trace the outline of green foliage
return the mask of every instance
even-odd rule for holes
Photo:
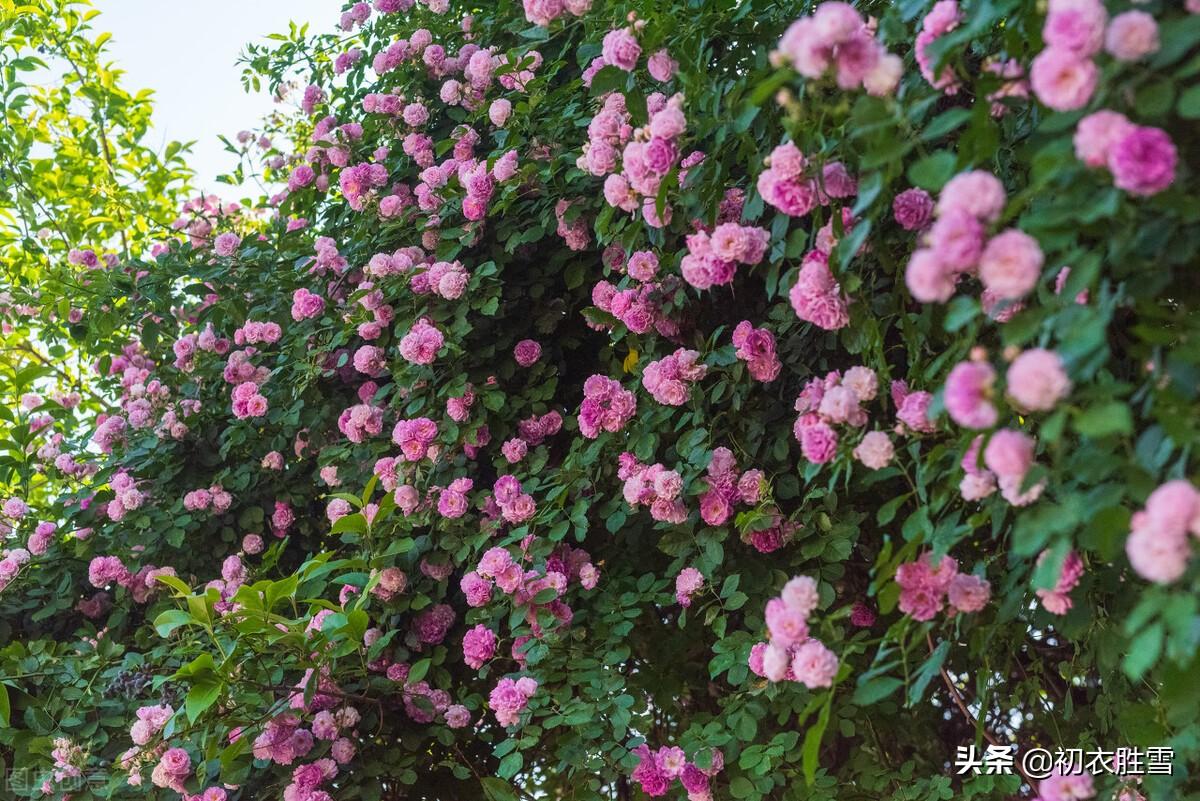
[[[0,261],[6,277],[0,350],[0,500],[18,495],[33,508],[0,546],[26,545],[38,520],[58,525],[54,539],[0,591],[0,761],[46,780],[58,737],[85,748],[81,766],[98,773],[71,798],[176,797],[149,781],[131,788],[121,763],[138,707],[169,703],[175,714],[152,741],[188,750],[187,792],[234,784],[231,798],[279,798],[296,765],[273,765],[251,747],[267,722],[293,710],[308,727],[316,706],[354,707],[362,719],[341,732],[358,752],[326,789],[342,798],[631,799],[637,747],[678,745],[712,780],[715,799],[1008,798],[1028,790],[1020,776],[956,776],[955,748],[994,739],[1027,748],[1174,747],[1175,775],[1148,777],[1140,791],[1153,800],[1190,797],[1200,746],[1198,559],[1171,585],[1150,585],[1131,571],[1123,547],[1137,511],[1160,483],[1195,476],[1200,359],[1197,307],[1200,204],[1194,189],[1198,17],[1152,2],[1162,46],[1146,65],[1109,65],[1093,103],[1167,130],[1181,151],[1176,184],[1152,199],[1129,196],[1075,158],[1071,138],[1080,115],[1050,112],[1032,99],[988,100],[1000,80],[980,67],[992,55],[1027,64],[1041,50],[1044,9],[1016,0],[966,0],[964,24],[935,44],[933,56],[965,78],[958,94],[940,94],[919,76],[911,43],[930,2],[860,3],[906,72],[893,98],[802,79],[768,55],[805,5],[757,0],[597,1],[590,13],[531,28],[518,2],[453,3],[450,13],[375,14],[362,28],[317,37],[298,27],[245,50],[243,84],[297,101],[306,84],[325,90],[313,113],[279,112],[248,142],[236,142],[231,182],[255,177],[277,192],[313,145],[314,126],[327,114],[363,129],[345,144],[349,166],[377,159],[393,184],[421,181],[398,121],[361,110],[368,93],[425,99],[437,161],[451,157],[462,124],[481,134],[473,154],[488,163],[517,150],[517,177],[498,183],[482,222],[464,216],[459,178],[448,180],[436,209],[380,216],[377,195],[355,211],[338,185],[339,169],[318,161],[329,182],[245,202],[250,211],[187,209],[188,239],[170,230],[188,181],[185,146],[146,147],[150,98],[123,90],[85,3],[1,4]],[[892,198],[914,185],[935,192],[967,168],[995,173],[1009,192],[1003,220],[1038,238],[1048,265],[1036,291],[1001,325],[966,288],[944,307],[913,302],[903,272],[918,237],[895,224]],[[996,363],[1030,346],[1057,350],[1075,387],[1058,408],[1005,421],[1036,437],[1041,498],[1026,507],[961,498],[962,458],[976,434],[947,421],[940,392],[950,369],[980,347]],[[686,148],[705,152],[703,163],[667,174],[650,203],[672,222],[658,229],[605,203],[601,180],[576,165],[601,97],[621,91],[636,126],[648,119],[656,91],[683,93]],[[861,364],[881,378],[869,428],[892,432],[897,412],[888,381],[933,393],[933,432],[896,434],[894,463],[872,472],[851,456],[856,429],[828,465],[809,464],[792,434],[796,396],[809,380]],[[479,108],[439,103],[442,77],[411,61],[377,74],[371,58],[422,26],[451,53],[464,46],[467,11],[472,41],[507,57],[501,76],[541,55],[523,91],[490,87],[514,105],[502,129]],[[817,578],[821,602],[808,624],[839,658],[832,687],[765,681],[749,669],[752,648],[766,638],[765,605],[796,574]],[[836,203],[795,220],[764,204],[755,183],[772,148],[790,139],[818,166],[840,160],[858,180],[849,233]],[[716,221],[727,190],[742,191],[741,221],[771,234],[763,263],[740,267],[732,285],[697,292],[678,278],[687,232]],[[900,612],[896,568],[929,551],[991,581],[986,609],[919,622]],[[597,281],[633,286],[602,253],[654,250],[663,279],[654,300],[677,331],[636,333],[592,299]],[[830,266],[852,301],[850,326],[830,333],[798,319],[787,301],[801,262],[827,222],[837,239]],[[248,321],[278,323],[282,336],[247,353],[269,410],[258,418],[232,414],[228,355],[201,346],[186,360],[172,347],[206,332],[229,339]],[[361,283],[372,257],[419,245],[471,274],[459,300],[412,291],[407,274]],[[621,453],[680,472],[688,521],[669,524],[626,502],[617,473]],[[716,448],[764,474],[759,500],[714,526],[696,513]],[[539,577],[566,569],[570,580],[468,606],[459,582],[497,545]],[[581,83],[603,37],[637,13],[643,57],[665,47],[680,64],[669,86],[607,65]],[[437,455],[398,468],[428,503],[406,511],[374,465],[397,452],[392,425],[424,416],[438,423]],[[637,395],[637,413],[622,430],[584,438],[575,419],[590,375],[611,376]],[[684,345],[709,367],[681,407],[658,405],[640,384],[647,365]],[[784,368],[775,382],[753,381],[729,340],[742,319],[773,332]],[[387,368],[368,390],[354,363],[376,289],[396,314],[369,343],[385,349]],[[165,387],[147,426],[129,424],[111,445],[90,440],[103,412],[126,416],[151,378]],[[537,506],[530,519],[502,524],[484,504],[501,475],[515,475]],[[519,725],[501,726],[488,695],[502,677],[538,681]],[[1074,549],[1087,568],[1066,615],[1052,615],[1039,600]],[[399,340],[424,316],[446,336],[433,365],[410,364],[398,355]],[[463,634],[479,624],[499,636],[497,655],[476,670],[462,661]],[[382,431],[354,441],[338,419],[359,404],[382,410]],[[437,494],[462,477],[474,479],[465,516],[437,514]],[[103,581],[94,587],[88,569],[101,556],[116,556],[145,583]],[[145,498],[116,519],[105,512],[127,474]],[[317,236],[331,237],[347,269],[325,272],[313,262]],[[673,582],[685,566],[701,571],[705,585],[683,608]],[[300,288],[327,298],[322,314],[297,321],[290,310]],[[455,615],[445,637],[421,640],[422,621],[445,604]],[[197,510],[184,496],[214,486],[232,495],[228,508]],[[113,256],[114,266],[87,270],[67,255],[86,247]],[[557,412],[562,430],[538,439],[521,422]],[[521,369],[512,352],[524,338],[541,342],[541,360]],[[510,465],[499,444],[526,433],[529,454]],[[585,249],[565,246],[558,220],[586,228]],[[215,255],[210,239],[228,231],[242,237],[232,256]],[[793,534],[766,554],[754,545],[784,522]],[[466,707],[470,725],[451,727],[443,701]],[[365,54],[338,77],[333,62],[350,46]],[[78,408],[23,394],[82,393]],[[389,597],[383,571],[403,570],[406,585]],[[73,475],[55,464],[59,452],[92,467]],[[464,417],[446,411],[471,388],[476,401]],[[595,589],[579,581],[584,560],[600,572]],[[1108,775],[1096,783],[1107,798],[1124,786]],[[1060,265],[1072,267],[1061,294],[1052,289]],[[331,752],[324,739],[298,765]]]

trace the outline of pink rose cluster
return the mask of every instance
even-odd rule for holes
[[[586,439],[596,439],[603,430],[612,433],[620,431],[633,416],[636,410],[636,399],[632,391],[626,390],[617,380],[599,374],[590,376],[583,385],[584,396],[578,417],[580,432]]]
[[[802,17],[791,24],[779,42],[776,59],[785,61],[804,77],[815,80],[821,78],[832,68],[838,88],[845,90],[862,88],[875,97],[893,94],[903,73],[902,59],[890,52],[873,37],[873,29],[849,3],[828,0],[818,5],[811,16]]]
[[[523,6],[526,18],[529,22],[546,28],[556,19],[567,13],[578,18],[590,10],[593,0],[523,0]]]
[[[828,253],[813,249],[804,257],[796,282],[789,291],[789,301],[798,318],[825,330],[837,330],[849,324],[848,299],[840,285],[834,278],[828,265]]]
[[[768,601],[765,610],[766,625],[770,636],[768,642],[756,644],[751,651],[749,665],[752,672],[773,682],[790,681],[802,683],[810,689],[831,687],[838,670],[838,657],[819,640],[809,635],[809,618],[820,603],[817,581],[810,576],[797,576],[786,583],[780,595]]]
[[[384,278],[389,276],[404,275],[409,273],[415,266],[431,260],[420,247],[412,246],[399,249],[392,253],[383,252],[374,254],[363,268],[363,273],[373,278]],[[422,279],[423,284],[411,288],[420,295],[432,291],[428,284],[430,280],[426,273],[426,278]]]
[[[779,376],[782,366],[776,351],[776,342],[772,333],[767,328],[754,328],[750,320],[743,320],[735,327],[732,337],[737,358],[746,362],[748,371],[754,379],[765,382],[771,382]]]
[[[165,750],[152,771],[151,778],[154,785],[161,788],[169,789],[182,793],[186,792],[184,783],[189,777],[192,771],[192,764],[189,754],[182,748],[176,747]]]
[[[274,322],[261,322],[248,320],[234,332],[233,341],[238,347],[260,343],[271,344],[277,343],[282,335],[281,325]]]
[[[897,568],[895,579],[900,588],[899,609],[919,622],[933,619],[949,601],[949,614],[978,612],[984,608],[990,598],[990,583],[978,575],[959,573],[957,561],[949,556],[943,556],[935,565],[931,552],[926,552],[915,561],[902,564]]]
[[[321,785],[334,779],[339,771],[337,763],[334,758],[322,758],[310,763],[299,765],[293,770],[291,781],[283,790],[283,797],[289,801],[332,801],[332,797],[327,791],[320,789]]]
[[[878,392],[878,378],[874,371],[862,366],[855,366],[842,373],[834,370],[822,378],[809,379],[793,405],[798,414],[792,432],[801,446],[804,457],[811,463],[824,464],[835,459],[839,438],[835,425],[848,425],[858,429],[866,425],[869,417],[861,405],[876,399]],[[891,457],[889,452],[883,461],[883,452],[890,449],[890,441],[886,447],[876,439],[863,451],[871,466],[882,461],[884,467]]]
[[[659,229],[670,222],[671,210],[669,204],[659,214],[657,200],[661,181],[676,167],[680,167],[678,182],[682,186],[686,179],[686,170],[698,163],[703,155],[695,153],[681,159],[682,153],[677,140],[685,132],[687,123],[683,110],[683,96],[677,94],[668,99],[657,91],[647,98],[648,125],[638,129],[632,127],[624,96],[615,92],[607,94],[600,110],[588,126],[589,138],[577,162],[579,168],[597,177],[606,176],[603,191],[609,205],[634,214],[640,209],[645,223]]]
[[[238,384],[232,391],[232,412],[239,419],[264,416],[269,408],[268,399],[259,392],[259,385],[251,381]]]
[[[423,271],[414,274],[410,282],[410,287],[415,294],[432,294],[448,300],[455,300],[461,297],[466,289],[471,276],[460,261],[451,262],[439,261],[431,264]]]
[[[186,493],[183,499],[184,508],[190,511],[204,511],[211,510],[218,514],[223,513],[231,507],[233,500],[233,496],[219,485],[214,485],[207,489],[198,489]]]
[[[539,575],[535,570],[525,571],[503,547],[490,548],[480,560],[476,568],[463,576],[460,586],[470,607],[479,608],[491,602],[493,585],[513,597],[515,603],[530,605],[530,621],[536,636],[540,636],[540,626],[537,622],[536,607],[544,606],[560,621],[569,622],[572,612],[561,599],[571,579],[577,579],[584,589],[593,589],[598,583],[599,573],[585,551],[564,546],[546,559],[545,575]],[[548,604],[534,604],[533,599],[545,588],[553,588],[558,596]]]
[[[577,167],[597,177],[601,177],[616,173],[621,149],[632,139],[634,131],[623,94],[612,92],[604,97],[600,109],[588,124],[588,138],[577,161]],[[608,181],[605,186],[605,196],[610,205],[632,211],[636,209],[636,196],[631,193],[626,179],[611,181],[614,188],[620,185],[621,193],[610,194]]]
[[[432,364],[445,341],[444,336],[427,318],[420,318],[399,342],[399,349],[401,356],[414,365],[427,365]]]
[[[0,591],[4,590],[16,577],[22,567],[30,562],[31,556],[28,550],[21,548],[0,551],[4,555],[0,559]]]
[[[601,280],[593,287],[592,300],[596,307],[612,315],[634,333],[648,333],[653,329],[663,336],[672,337],[678,333],[678,325],[663,313],[660,299],[663,294],[662,286],[657,283],[647,283],[621,290],[605,280]],[[601,330],[605,328],[603,324],[589,322],[589,326]]]
[[[138,489],[134,477],[124,470],[119,470],[108,480],[115,497],[105,506],[105,512],[109,518],[115,521],[121,521],[129,511],[137,510],[143,505],[145,498],[144,493]]]
[[[1106,10],[1101,0],[1050,0],[1042,37],[1047,47],[1032,61],[1030,76],[1032,89],[1042,103],[1056,111],[1071,111],[1084,107],[1095,93],[1100,71],[1093,60],[1102,48],[1118,61],[1127,62],[1137,61],[1157,51],[1160,45],[1157,24],[1152,16],[1144,11],[1133,10],[1117,15],[1109,23]]]
[[[675,597],[680,606],[687,608],[691,606],[693,596],[704,586],[705,580],[703,575],[698,569],[689,566],[680,571],[675,580]]]
[[[130,732],[131,739],[136,745],[144,746],[165,727],[167,722],[174,716],[175,712],[170,705],[156,705],[154,706],[143,706],[136,710],[137,719],[132,726]]]
[[[935,429],[935,425],[929,417],[928,411],[933,400],[933,395],[925,391],[910,391],[906,381],[897,379],[890,384],[890,392],[892,400],[897,409],[896,434],[913,433],[932,433]]]
[[[419,461],[429,456],[430,447],[438,435],[437,424],[429,418],[421,417],[413,419],[402,419],[397,422],[393,430],[392,437],[393,442],[400,447],[404,460],[410,462]]]
[[[685,750],[677,746],[663,746],[653,752],[645,743],[632,750],[639,760],[630,777],[648,797],[661,797],[668,793],[674,780],[678,779],[687,794],[688,801],[713,801],[709,781],[724,768],[724,758],[720,751],[712,751],[711,765],[706,769],[702,769],[687,759]]]
[[[365,162],[343,169],[339,175],[339,186],[345,199],[353,210],[362,211],[366,206],[367,202],[374,198],[379,188],[386,186],[388,179],[388,169],[382,164]],[[419,106],[419,104],[410,104],[408,111]]]
[[[386,602],[405,592],[408,585],[408,577],[403,571],[395,567],[389,567],[378,571],[379,580],[371,590],[371,594]]]
[[[694,350],[679,348],[672,354],[647,364],[643,372],[642,383],[645,388],[658,403],[670,406],[680,406],[686,403],[690,397],[692,383],[699,381],[707,374],[707,365],[697,362],[701,354]]]
[[[319,316],[323,312],[325,304],[324,298],[311,292],[303,287],[295,291],[293,295],[293,303],[291,311],[292,318],[297,322]]]
[[[764,257],[770,238],[769,232],[762,228],[742,225],[732,222],[726,222],[716,226],[711,232],[700,230],[686,237],[688,252],[681,261],[680,267],[683,278],[692,286],[701,290],[732,283],[735,277],[738,264],[753,265],[760,263]]]
[[[1179,579],[1186,571],[1192,551],[1188,535],[1200,538],[1200,493],[1190,481],[1178,479],[1162,484],[1147,498],[1145,507],[1134,514],[1131,521],[1131,532],[1126,541],[1125,550],[1134,571],[1144,579],[1160,584],[1169,584]]]
[[[535,447],[543,442],[549,437],[553,436],[561,430],[563,420],[559,412],[552,410],[542,415],[533,415],[518,422],[518,432],[521,438],[528,446]]]
[[[313,748],[314,740],[312,732],[301,726],[300,717],[291,713],[285,713],[269,720],[254,741],[252,751],[256,759],[268,760],[277,764],[286,766],[305,756]]]
[[[755,506],[764,500],[766,484],[764,472],[755,468],[740,473],[733,451],[723,446],[714,449],[703,480],[707,488],[699,497],[701,518],[710,526],[721,526],[727,522],[737,505]]]
[[[467,494],[473,487],[473,479],[461,477],[452,481],[438,493],[437,509],[439,514],[446,519],[457,519],[462,517],[467,511],[469,505]]]
[[[766,203],[791,217],[804,217],[818,205],[827,206],[835,199],[843,199],[857,195],[857,184],[840,161],[828,162],[818,170],[792,141],[774,148],[766,162],[767,168],[760,173],[756,183],[758,193]]]
[[[509,677],[501,678],[489,695],[489,704],[498,722],[505,727],[516,725],[520,721],[521,713],[527,708],[529,700],[538,690],[538,682],[530,677],[521,677],[515,680]]]
[[[938,0],[922,21],[922,27],[914,43],[915,56],[922,76],[930,85],[946,94],[956,94],[961,85],[952,67],[948,64],[943,67],[940,72],[935,72],[935,63],[929,48],[937,39],[956,29],[965,17],[955,0]]]
[[[1074,606],[1069,594],[1078,584],[1084,573],[1084,565],[1082,559],[1076,551],[1070,550],[1066,555],[1061,566],[1054,586],[1049,589],[1037,589],[1036,593],[1045,609],[1049,612],[1056,615],[1064,615]],[[1038,556],[1037,565],[1043,564],[1050,555],[1050,550],[1045,550]]]
[[[492,496],[490,500],[495,508],[495,512],[507,522],[516,525],[531,519],[536,512],[536,504],[532,496],[524,491],[519,480],[509,474],[498,478],[494,483]]]
[[[923,238],[923,246],[911,255],[906,272],[906,283],[914,299],[924,303],[944,303],[954,295],[959,278],[965,275],[977,276],[992,301],[1019,301],[1035,287],[1040,277],[1044,256],[1036,240],[1018,229],[1010,228],[989,237],[986,228],[999,220],[1006,202],[1006,193],[999,180],[984,171],[968,171],[955,176],[942,188],[936,208],[937,218]]]
[[[1028,434],[1007,428],[995,432],[982,450],[983,465],[979,465],[983,436],[976,437],[964,455],[961,464],[966,474],[960,485],[960,492],[966,501],[980,500],[991,495],[999,484],[1004,500],[1015,506],[1026,506],[1039,498],[1045,486],[1045,480],[1040,481],[1023,491],[1026,476],[1033,465],[1035,442]]]
[[[557,201],[555,208],[555,214],[557,222],[556,233],[566,244],[571,251],[579,251],[585,249],[590,241],[589,228],[587,219],[578,211],[568,220],[568,214],[574,202],[565,198]]]
[[[470,667],[477,670],[483,667],[495,654],[497,639],[495,632],[481,624],[477,624],[465,633],[462,644],[464,662]]]
[[[1126,192],[1139,196],[1151,196],[1165,190],[1174,182],[1178,161],[1177,150],[1169,135],[1160,128],[1135,125],[1120,113],[1108,110],[1099,110],[1079,120],[1074,137],[1074,148],[1077,157],[1089,167],[1107,168],[1113,177],[1114,185]]]
[[[1006,379],[1008,395],[1017,409],[1024,413],[1052,410],[1070,391],[1071,385],[1060,356],[1056,352],[1039,348],[1025,350],[1013,360],[1008,369]],[[996,373],[990,364],[982,358],[974,358],[955,365],[948,376],[944,393],[944,403],[950,417],[955,423],[971,429],[986,429],[995,425],[999,414],[992,401]]]
[[[382,431],[383,425],[384,410],[380,407],[366,403],[360,403],[343,410],[339,416],[337,424],[340,431],[353,443],[361,443],[370,437],[379,435]]]
[[[677,471],[666,469],[662,464],[646,465],[637,460],[632,453],[624,452],[619,456],[618,479],[623,481],[623,497],[635,509],[640,506],[648,507],[652,518],[657,521],[678,524],[685,522],[688,516],[688,511],[680,496],[683,490],[683,479]]]

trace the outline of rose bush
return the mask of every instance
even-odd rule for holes
[[[254,175],[269,193],[243,204],[181,191],[185,180],[139,144],[146,124],[111,80],[96,80],[103,44],[70,2],[5,10],[5,168],[22,181],[5,204],[3,332],[25,355],[6,364],[0,464],[0,757],[27,778],[18,796],[241,798],[708,798],[1185,797],[1200,749],[1197,670],[1200,498],[1196,483],[1200,197],[1194,190],[1200,30],[1196,3],[986,0],[794,4],[759,1],[378,0],[344,6],[337,35],[295,30],[245,52],[244,83],[276,94],[287,110],[236,138],[235,183]],[[950,766],[959,745],[1066,748],[1173,747],[1173,775],[958,776]],[[35,111],[18,73],[67,63],[91,114],[48,91]],[[105,193],[50,180],[38,140],[100,171]],[[41,123],[75,116],[74,139]]]

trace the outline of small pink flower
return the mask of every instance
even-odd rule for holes
[[[1110,21],[1105,37],[1105,50],[1117,60],[1129,62],[1138,61],[1146,56],[1158,51],[1160,45],[1158,27],[1153,17],[1148,13],[1138,10],[1130,10],[1116,16]]]
[[[1071,382],[1067,376],[1061,359],[1057,353],[1040,348],[1023,351],[1011,364],[1007,372],[1008,395],[1022,408],[1031,411],[1049,411],[1070,392]]]
[[[1110,110],[1100,110],[1086,116],[1079,121],[1073,139],[1076,156],[1090,167],[1101,167],[1107,165],[1113,146],[1135,127],[1124,115]]]
[[[217,255],[225,257],[233,255],[241,242],[240,238],[235,234],[230,232],[226,232],[217,236],[214,242],[214,251]]]
[[[792,658],[790,666],[795,679],[810,689],[814,689],[831,686],[838,669],[837,656],[818,640],[810,639],[799,647]]]
[[[886,433],[879,431],[873,431],[867,433],[853,452],[854,457],[868,468],[875,470],[881,469],[887,466],[894,456],[894,446]]]
[[[1044,256],[1036,240],[1018,229],[1009,229],[992,238],[984,250],[979,263],[979,277],[984,286],[1002,299],[1017,300],[1029,293],[1037,284],[1044,261]]]
[[[951,371],[947,379],[944,396],[944,404],[949,415],[954,422],[965,427],[975,429],[989,428],[995,424],[998,416],[996,409],[990,400],[992,386],[995,380],[995,372],[989,363],[984,362],[964,361],[956,365]]]
[[[1033,60],[1030,72],[1031,88],[1040,101],[1048,107],[1057,111],[1069,111],[1081,108],[1087,104],[1095,90],[1098,79],[1098,69],[1089,58],[1079,56],[1067,50],[1049,47]]]
[[[1174,181],[1178,158],[1176,149],[1170,137],[1162,129],[1140,126],[1135,126],[1116,141],[1109,151],[1108,165],[1117,187],[1134,195],[1147,196],[1157,194],[1170,186]]]
[[[926,227],[932,218],[934,204],[931,196],[925,190],[917,188],[911,188],[899,194],[893,199],[893,216],[897,223],[907,231],[919,231]]]
[[[514,349],[514,358],[521,367],[526,368],[530,367],[540,359],[542,351],[541,345],[534,340],[524,339],[517,343]]]

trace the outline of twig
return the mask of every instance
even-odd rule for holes
[[[971,713],[958,689],[944,666],[939,668],[940,675],[954,702],[965,718],[975,726],[977,730],[982,731],[984,738],[992,745],[1000,746],[1004,744],[994,735]],[[1025,771],[1019,760],[1014,759],[1014,767],[1028,785],[1032,788],[1036,788],[1036,783]],[[927,633],[926,638],[929,651],[932,656],[934,649],[931,635]]]

